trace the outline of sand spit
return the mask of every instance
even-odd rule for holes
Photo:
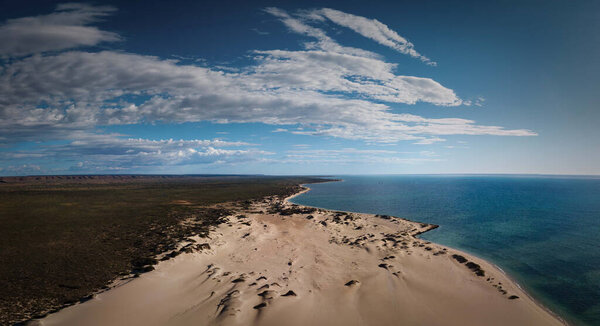
[[[36,322],[43,325],[318,325],[562,325],[561,321],[539,306],[499,270],[485,261],[456,250],[425,241],[414,236],[436,226],[383,216],[331,211],[295,205],[277,198],[269,198],[246,207],[231,206],[235,213],[210,233],[210,238],[195,238],[190,244],[190,252],[159,263],[154,270],[83,303],[64,309]]]

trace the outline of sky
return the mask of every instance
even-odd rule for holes
[[[139,1],[73,2],[2,0],[0,14],[0,175],[153,173],[158,174],[447,174],[454,173],[561,174],[600,175],[600,36],[600,1],[290,1],[282,2],[268,1]]]

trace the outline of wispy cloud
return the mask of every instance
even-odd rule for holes
[[[430,145],[438,142],[442,142],[446,141],[445,139],[437,137],[431,137],[427,138],[419,139],[418,141],[414,142],[414,144],[423,145]]]
[[[362,155],[385,155],[398,154],[403,153],[398,151],[390,150],[366,149],[346,148],[341,149],[323,149],[301,150],[287,150],[288,156],[313,157],[328,156],[349,155],[349,154],[353,155],[357,154]]]
[[[5,24],[0,25],[0,56],[14,57],[49,51],[55,51],[84,46],[92,46],[102,42],[120,41],[120,36],[115,33],[104,31],[89,25],[117,10],[113,7],[107,6],[96,6],[74,3],[57,5],[55,12],[45,15],[7,20]]]
[[[438,64],[417,52],[413,44],[386,25],[376,19],[372,19],[343,12],[338,10],[328,8],[324,8],[310,11],[308,17],[314,19],[322,19],[326,18],[334,23],[348,28],[365,37],[373,40],[380,44],[384,45],[404,54],[410,55],[412,57],[417,58],[426,63],[434,66]]]
[[[284,159],[279,161],[279,163],[295,163],[314,164],[329,163],[348,164],[352,163],[371,164],[417,164],[443,161],[443,159],[437,157],[435,153],[430,151],[412,152],[404,152],[392,150],[370,149],[343,148],[341,149],[316,149],[288,150]]]
[[[230,142],[217,139],[207,140],[184,140],[162,139],[156,140],[137,138],[128,138],[118,134],[94,134],[78,132],[74,135],[77,139],[61,145],[48,145],[42,144],[33,150],[27,151],[0,152],[0,162],[8,162],[25,157],[34,158],[41,158],[48,162],[71,162],[71,169],[90,171],[98,171],[109,169],[130,170],[139,168],[187,165],[201,165],[217,163],[233,163],[254,161],[272,153],[254,148],[254,145],[244,142]],[[38,168],[39,172],[43,171]]]
[[[253,31],[258,34],[261,35],[270,35],[270,33],[266,31],[259,30],[258,28],[252,28],[252,32]]]
[[[32,164],[22,164],[20,165],[11,165],[4,167],[0,167],[0,173],[6,174],[8,175],[12,174],[17,175],[34,174],[38,174],[43,171],[42,167],[38,165]]]

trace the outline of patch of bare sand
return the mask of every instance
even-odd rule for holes
[[[171,201],[171,204],[182,205],[192,205],[192,203],[188,201],[184,200],[175,200]]]
[[[487,262],[450,248],[446,248],[414,237],[433,226],[397,219],[387,219],[367,214],[334,212],[319,209],[313,212],[297,212],[299,207],[272,198],[230,216],[228,221],[211,232],[208,249],[180,255],[173,259],[159,263],[155,270],[132,281],[100,294],[90,301],[64,309],[41,320],[42,325],[351,325],[557,325],[563,324],[532,300],[500,271]],[[480,267],[468,269],[467,262],[461,263],[452,255],[459,255]],[[476,276],[476,270],[482,270],[483,276]]]

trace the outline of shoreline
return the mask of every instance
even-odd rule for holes
[[[336,211],[294,204],[289,200],[311,189],[301,184],[301,191],[282,199],[266,199],[246,209],[240,209],[210,233],[208,250],[194,251],[157,264],[157,269],[100,294],[88,302],[68,307],[41,320],[41,325],[123,324],[113,318],[130,313],[140,319],[128,320],[128,324],[151,325],[183,315],[187,317],[208,316],[202,321],[208,324],[240,325],[251,323],[269,325],[292,323],[300,325],[309,321],[293,311],[315,312],[327,307],[331,312],[321,312],[309,320],[318,324],[352,324],[354,320],[338,313],[354,314],[359,311],[366,324],[386,324],[399,318],[409,324],[428,322],[432,324],[481,324],[475,321],[495,317],[498,325],[519,322],[536,325],[567,324],[534,300],[502,271],[491,263],[462,251],[432,243],[414,236],[432,229],[431,225],[398,218],[381,218],[371,214]],[[258,295],[264,297],[261,304],[246,286],[257,275],[262,275],[253,284],[262,278],[277,279],[275,283]],[[483,310],[463,317],[464,308],[451,301],[444,302],[444,296],[457,297],[462,301]],[[198,285],[193,297],[211,295],[200,303],[187,297],[189,282],[197,277],[203,276]],[[150,293],[160,293],[172,299],[153,309],[153,301],[144,303]],[[134,299],[139,306],[129,309],[123,307],[131,304]],[[389,284],[405,289],[390,292]],[[348,300],[347,307],[337,305],[338,300]],[[397,308],[406,306],[404,313],[397,316]],[[480,269],[488,280],[474,274]],[[153,316],[145,321],[140,312]],[[475,270],[466,267],[470,262],[477,266]],[[517,295],[517,299],[508,300],[510,294]],[[459,263],[452,255],[466,260]],[[302,303],[288,296],[303,298]],[[349,285],[351,276],[357,285]],[[395,300],[399,300],[404,303],[398,307]],[[436,310],[439,314],[430,314],[430,309]],[[515,315],[504,313],[515,309]],[[396,296],[408,291],[404,298]],[[289,306],[289,302],[294,302],[299,306]],[[193,305],[195,313],[189,313]],[[329,258],[323,262],[321,256]]]
[[[559,315],[543,304],[539,300],[535,298],[524,288],[509,274],[496,264],[471,253],[449,246],[437,244],[460,253],[465,256],[468,256],[487,263],[492,266],[508,279],[525,294],[527,298],[537,304],[541,308],[563,323],[566,326],[573,326]],[[289,196],[284,199],[285,202],[289,202],[290,204],[315,208],[320,209],[329,210],[329,209],[316,206],[303,205],[291,202],[290,200],[300,195],[311,191],[311,188],[306,185],[308,184],[299,184],[303,189],[297,193]],[[415,237],[426,232],[433,230],[439,227],[438,225],[426,223],[435,227],[433,227],[413,235]],[[423,223],[399,217],[393,217],[415,223]],[[346,213],[367,214],[373,214],[371,213],[364,213],[348,211],[341,211]],[[327,182],[342,181],[344,180],[333,180]]]
[[[553,311],[549,308],[545,306],[542,302],[535,298],[510,275],[506,272],[499,266],[491,262],[489,263],[493,266],[508,279],[526,295],[528,299],[532,301],[537,304],[537,305],[555,318],[562,322],[566,326],[571,326],[573,325],[557,313]]]

